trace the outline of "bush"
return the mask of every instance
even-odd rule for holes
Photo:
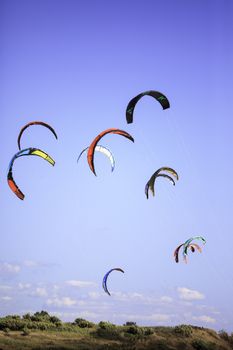
[[[175,333],[184,337],[190,337],[193,331],[192,327],[189,325],[178,325],[180,326],[175,326],[174,331]]]
[[[181,340],[177,342],[176,345],[177,349],[187,350],[191,348],[190,347],[189,342],[188,342],[185,340]]]
[[[9,319],[20,320],[20,316],[18,315],[7,315],[5,318]]]
[[[48,312],[41,310],[43,311],[39,312],[33,313],[35,314],[30,317],[32,321],[37,322],[41,321],[43,322],[47,322],[45,321],[49,322],[50,321],[50,317],[51,317],[48,313]]]
[[[98,325],[99,328],[104,329],[111,329],[117,326],[115,326],[115,325],[109,322],[104,321],[100,321]]]
[[[61,324],[62,323],[60,319],[58,317],[54,316],[50,316],[49,318],[49,322],[53,323],[57,325],[57,324]]]
[[[49,321],[51,323],[58,328],[61,328],[62,326],[62,322],[58,317],[54,316],[50,316]]]
[[[127,328],[126,326],[125,333],[126,333],[134,335],[142,335],[143,333],[143,329],[142,329],[137,326],[128,326]]]
[[[0,319],[0,330],[3,330],[7,328],[13,331],[23,331],[24,327],[26,327],[29,329],[50,330],[54,330],[58,328],[58,327],[62,327],[62,323],[57,317],[53,316],[51,317],[43,314],[39,315],[40,313],[35,314],[31,316],[28,314],[24,315],[23,318],[13,316],[13,317],[9,316],[1,318]]]
[[[224,341],[229,341],[229,337],[228,333],[224,330],[220,330],[218,333],[221,339],[226,340]]]
[[[24,328],[25,324],[25,321],[19,318],[14,318],[16,317],[10,318],[12,317],[8,316],[4,318],[0,318],[0,330],[4,330],[5,328],[9,328],[11,330],[15,331],[20,330],[20,331]]]
[[[208,329],[208,328],[204,330],[210,335],[216,339],[219,339],[219,337],[217,333],[217,332],[212,329]]]
[[[98,327],[96,332],[97,336],[105,338],[105,339],[114,340],[121,338],[120,330],[113,324],[109,322],[107,322],[101,321],[100,323],[99,321]]]
[[[201,339],[197,339],[192,342],[192,344],[193,348],[197,350],[212,350],[217,349],[215,343],[208,343]],[[220,349],[219,347],[218,349]]]
[[[28,313],[22,316],[23,319],[31,321],[31,317],[30,313]]]
[[[127,322],[122,326],[137,326],[136,322],[129,321]]]
[[[231,333],[231,335],[229,337],[229,342],[232,346],[233,344],[233,333]]]
[[[26,327],[24,327],[22,332],[21,335],[26,336],[28,336],[30,333],[29,329]]]
[[[152,328],[147,327],[143,329],[144,335],[147,336],[154,334],[154,329]]]
[[[81,328],[90,328],[94,327],[94,323],[81,318],[78,318],[74,320],[75,325],[76,325]]]
[[[50,328],[48,324],[45,322],[38,322],[37,326],[38,324],[38,329],[46,331],[44,330],[46,330]]]
[[[160,350],[170,350],[174,348],[172,348],[167,344],[167,340],[161,339],[159,340],[157,340],[156,343],[154,343],[155,348],[154,346],[153,349]],[[185,349],[183,348],[178,348],[181,349]]]
[[[7,336],[11,335],[10,334],[10,329],[8,328],[4,328],[6,329],[3,329],[4,334]]]

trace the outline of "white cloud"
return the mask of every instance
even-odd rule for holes
[[[213,314],[219,314],[221,313],[217,310],[216,309],[215,307],[204,305],[199,305],[198,304],[197,309],[202,310],[206,310],[207,312],[211,312]]]
[[[139,303],[145,305],[160,305],[166,303],[172,303],[174,299],[168,296],[163,296],[159,298],[144,294],[136,292],[129,292],[125,293],[120,291],[111,291],[111,295],[115,300],[123,302],[132,303]],[[98,292],[92,291],[88,293],[88,296],[92,299],[97,299],[102,297],[106,297],[104,292]]]
[[[6,273],[19,273],[20,269],[20,266],[19,265],[15,265],[4,262],[0,264],[0,274],[1,272]]]
[[[60,289],[62,288],[58,285],[56,284],[54,284],[51,289],[55,292],[56,292]]]
[[[166,322],[170,320],[173,316],[173,315],[158,313],[151,314],[147,315],[137,314],[128,314],[122,313],[124,314],[116,314],[113,316],[122,318],[126,320],[134,320],[138,322],[148,321],[157,322]]]
[[[201,321],[205,323],[215,323],[216,321],[215,319],[211,317],[206,315],[201,315],[203,316],[194,316],[193,319],[197,321]]]
[[[50,311],[50,314],[53,315],[54,315],[62,319],[70,322],[71,321],[81,317],[82,318],[90,320],[95,320],[95,323],[97,319],[101,319],[99,314],[94,312],[87,311],[77,312],[64,312]]]
[[[65,283],[71,286],[81,288],[85,287],[96,286],[96,283],[90,281],[86,281],[72,280],[68,280],[70,281],[66,281]]]
[[[38,266],[38,262],[30,260],[26,260],[23,262],[24,266],[29,267],[37,267]]]
[[[88,295],[91,299],[98,299],[104,294],[102,293],[98,293],[100,292],[91,291],[93,292],[89,292]]]
[[[12,287],[7,285],[0,285],[0,290],[8,290],[12,289]]]
[[[144,295],[141,294],[136,292],[131,292],[133,293],[129,293],[129,297],[133,299],[144,299],[145,298]]]
[[[131,302],[140,300],[140,302],[148,302],[149,300],[149,298],[148,297],[136,292],[124,293],[119,291],[115,292],[113,290],[111,293],[111,296],[120,301],[124,301]]]
[[[79,317],[81,317],[85,319],[95,319],[99,318],[99,314],[93,312],[87,311],[83,311],[79,313]]]
[[[31,285],[30,283],[21,283],[21,281],[18,285],[18,288],[21,290],[28,289],[32,286]]]
[[[30,268],[49,268],[54,267],[57,265],[53,263],[52,263],[36,261],[32,260],[25,260],[22,262],[22,266],[24,266]]]
[[[125,301],[131,303],[138,303],[146,305],[160,305],[166,303],[171,303],[173,300],[174,299],[168,296],[164,296],[160,297],[160,298],[149,295],[143,294],[136,292],[125,293],[119,292],[113,292],[115,291],[111,292],[112,297],[119,301]]]
[[[6,296],[1,297],[0,299],[4,301],[8,301],[12,300],[12,297]]]
[[[166,314],[160,314],[154,313],[156,314],[149,315],[144,318],[150,320],[157,322],[161,322],[168,321],[171,319],[171,316]]]
[[[46,288],[42,287],[37,287],[35,291],[34,290],[33,295],[41,297],[45,297],[47,296],[47,292]]]
[[[180,299],[183,300],[189,300],[187,301],[196,300],[200,300],[205,298],[204,294],[203,294],[198,291],[189,289],[185,287],[178,287],[177,289],[179,296]]]
[[[160,301],[167,303],[171,303],[173,300],[171,297],[167,296],[162,296],[160,299]]]
[[[52,298],[48,299],[46,303],[48,304],[46,305],[52,305],[58,307],[64,307],[69,306],[67,307],[75,305],[77,302],[77,301],[69,297],[64,297],[60,298],[56,297],[57,298]]]

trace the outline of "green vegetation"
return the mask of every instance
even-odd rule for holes
[[[140,327],[134,322],[127,322],[123,325],[115,325],[109,322],[102,321],[97,324],[78,317],[72,322],[62,322],[58,317],[49,315],[46,311],[37,312],[32,315],[28,313],[22,316],[12,315],[0,318],[0,350],[73,350],[75,349],[84,350],[169,350],[181,349],[182,350],[228,350],[233,349],[233,332],[231,335],[222,330],[218,333],[213,330],[184,324],[173,327]]]
[[[177,335],[179,335],[183,337],[190,337],[193,332],[192,326],[188,325],[178,325],[180,326],[175,326],[174,331]]]
[[[81,318],[77,318],[76,320],[75,318],[74,324],[81,328],[92,328],[96,325],[95,324],[91,322]]]

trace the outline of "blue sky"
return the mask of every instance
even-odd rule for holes
[[[0,38],[1,42],[0,71],[0,133],[2,149],[0,156],[0,209],[2,214],[0,224],[1,239],[0,256],[0,303],[1,315],[13,313],[21,314],[45,309],[68,321],[80,316],[94,321],[107,320],[120,324],[128,320],[135,321],[139,324],[166,325],[188,323],[233,331],[232,305],[233,282],[232,263],[232,203],[233,189],[230,177],[233,170],[232,159],[232,106],[231,102],[232,80],[232,22],[233,6],[230,0],[186,1],[182,0],[148,1],[53,1],[8,1],[0,0]],[[35,126],[26,130],[22,138],[22,147],[38,147],[51,155],[57,161],[54,168],[37,157],[25,157],[15,162],[14,175],[16,182],[25,194],[25,201],[20,201],[8,187],[6,177],[9,161],[17,151],[17,136],[23,125],[32,120],[41,120],[52,125],[56,131],[58,140],[46,129]],[[77,165],[77,158],[82,149],[88,146],[98,133],[110,127],[120,128],[130,133],[135,139],[134,143],[117,135],[107,135],[100,143],[112,150],[117,164],[112,174],[108,160],[99,153],[95,158],[97,177],[92,174],[83,156]],[[130,99],[139,93],[150,89],[162,91],[168,98],[172,107],[164,112],[153,98],[145,97],[139,102],[135,110],[133,124],[126,124],[125,109]],[[202,253],[190,255],[188,264],[174,262],[172,255],[176,246],[193,235],[203,235],[207,241]],[[147,200],[143,188],[153,172],[163,165],[173,167],[181,177],[174,188],[167,180],[159,179],[156,184],[156,195]],[[103,276],[111,267],[122,267],[126,274],[114,273],[109,279],[110,297],[104,293],[101,285]]]

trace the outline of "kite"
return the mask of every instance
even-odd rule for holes
[[[109,149],[103,146],[99,145],[97,145],[95,149],[95,150],[100,152],[107,156],[109,159],[111,163],[111,171],[113,171],[115,167],[115,161],[113,155]],[[77,160],[77,163],[84,152],[88,152],[86,151],[90,148],[88,147],[84,149],[80,154]]]
[[[191,248],[189,249],[193,252],[191,253],[194,253],[196,249],[197,250],[201,253],[202,251],[201,247],[198,245],[194,243],[190,243],[187,248],[187,249]],[[188,254],[184,255],[183,256],[185,263],[187,263],[187,255]]]
[[[44,159],[54,166],[55,162],[50,156],[41,150],[36,148],[27,148],[16,153],[11,160],[9,165],[7,179],[8,180],[8,184],[11,189],[16,195],[16,196],[22,200],[23,200],[25,196],[24,195],[16,184],[13,177],[13,173],[12,172],[15,159],[16,159],[22,156],[27,156],[31,155],[38,156]]]
[[[180,262],[179,261],[179,251],[182,246],[183,246],[183,242],[182,244],[178,246],[175,250],[173,255],[174,255],[176,263]]]
[[[145,193],[148,200],[149,196],[149,189],[150,189],[154,197],[155,193],[154,188],[154,185],[156,178],[161,177],[167,178],[175,187],[175,182],[173,178],[170,176],[166,174],[160,173],[161,171],[165,171],[169,173],[176,178],[177,181],[179,178],[177,173],[174,169],[167,167],[161,167],[154,173],[146,184],[145,189]]]
[[[107,285],[107,281],[109,274],[113,271],[119,271],[123,273],[125,272],[120,268],[114,268],[110,270],[105,274],[105,275],[103,279],[102,285],[104,290],[109,296],[111,295],[109,291],[108,290]]]
[[[87,160],[90,168],[92,172],[96,175],[94,164],[94,155],[97,144],[103,136],[104,136],[109,133],[117,134],[125,137],[134,142],[134,140],[132,136],[128,133],[125,131],[118,129],[114,128],[110,128],[100,133],[92,142],[88,149],[87,156]]]
[[[193,243],[189,245],[189,247],[193,253],[194,253],[196,249],[201,253],[202,251],[201,247],[197,244]]]
[[[57,140],[57,135],[54,129],[48,124],[44,122],[40,121],[33,121],[31,122],[30,122],[23,127],[20,131],[20,132],[18,136],[18,147],[20,151],[21,149],[21,145],[20,143],[21,137],[26,128],[27,128],[32,125],[41,125],[49,129],[54,135]]]
[[[204,245],[206,242],[206,241],[203,237],[199,236],[195,236],[197,237],[192,237],[185,242],[183,248],[183,253],[184,259],[185,259],[187,255],[187,251],[190,244],[193,240],[202,240]]]
[[[202,251],[201,247],[198,245],[194,243],[190,243],[187,248],[187,249],[190,248],[190,250],[194,253],[196,249],[201,253]],[[179,261],[179,251],[182,246],[184,246],[184,243],[183,243],[177,247],[174,252],[174,255],[173,253],[176,263],[180,262]],[[184,259],[187,264],[187,258],[185,254]]]
[[[163,109],[166,109],[170,107],[170,104],[166,96],[159,92],[154,90],[150,90],[148,91],[142,92],[132,99],[130,101],[127,106],[126,111],[126,119],[128,124],[133,122],[133,114],[135,107],[137,103],[142,97],[146,95],[154,97],[161,105]]]

